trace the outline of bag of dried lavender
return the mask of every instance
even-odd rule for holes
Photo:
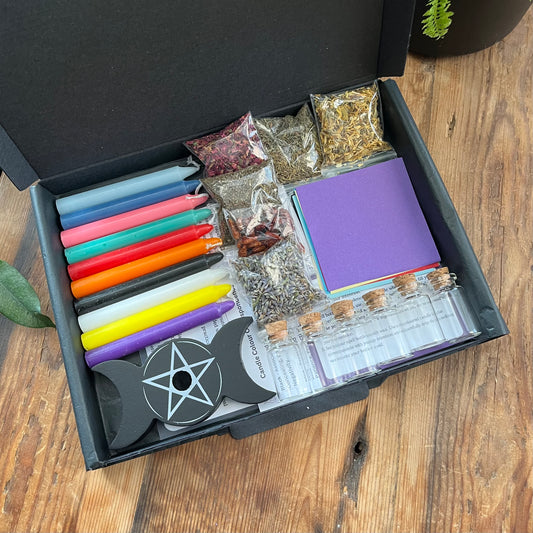
[[[254,198],[259,195],[269,197],[271,203],[282,204],[278,194],[278,188],[275,182],[275,175],[274,168],[271,161],[265,161],[260,164],[247,167],[237,171],[215,176],[199,178],[203,186],[213,199],[223,207],[230,210],[248,207],[254,203]]]
[[[295,238],[291,236],[273,246],[263,254],[237,258],[232,262],[237,274],[237,278],[247,294],[251,302],[253,312],[259,325],[263,325],[309,311],[316,303],[324,297],[322,293],[313,286],[307,274],[304,255],[302,247]]]
[[[282,184],[293,184],[320,176],[321,172],[322,161],[316,125],[308,105],[306,103],[295,116],[289,115],[281,117],[266,117],[254,120],[259,135],[264,146],[274,165],[277,180]]]

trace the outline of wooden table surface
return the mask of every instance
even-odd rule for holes
[[[89,532],[155,531],[288,532],[533,531],[532,347],[533,149],[533,13],[531,9],[520,24],[505,40],[482,52],[462,57],[433,60],[409,56],[405,74],[398,82],[454,202],[510,331],[510,335],[391,377],[363,401],[240,441],[216,436],[93,472],[85,472],[56,331],[19,328],[0,316],[0,424],[1,446],[0,479],[0,532],[44,531]],[[28,191],[17,192],[4,175],[0,179],[0,257],[16,266],[36,288],[46,314],[52,314]]]

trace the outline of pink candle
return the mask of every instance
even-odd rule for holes
[[[117,215],[99,220],[63,231],[59,235],[65,248],[71,247],[79,244],[148,223],[192,209],[197,206],[206,202],[208,198],[208,194],[200,194],[196,195],[184,195]]]

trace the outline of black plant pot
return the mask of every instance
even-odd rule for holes
[[[533,2],[529,0],[452,0],[450,9],[454,14],[447,34],[441,39],[433,39],[422,34],[422,23],[423,15],[428,8],[426,6],[427,0],[417,0],[415,10],[409,51],[427,56],[437,57],[467,54],[487,48],[502,39],[515,28]]]

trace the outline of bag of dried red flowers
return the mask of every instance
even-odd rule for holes
[[[199,138],[187,141],[183,144],[205,165],[205,176],[210,177],[233,172],[254,165],[260,164],[268,159],[256,129],[250,111],[218,132]]]

